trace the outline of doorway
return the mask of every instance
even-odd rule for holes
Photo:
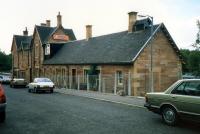
[[[75,89],[76,89],[76,69],[72,69],[72,87],[70,88]]]

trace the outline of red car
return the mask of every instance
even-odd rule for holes
[[[4,122],[6,117],[6,98],[4,90],[1,84],[0,85],[0,122]]]

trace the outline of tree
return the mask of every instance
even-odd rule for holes
[[[184,61],[184,64],[182,64],[183,73],[185,74],[186,73],[190,73],[196,76],[200,76],[200,52],[199,50],[195,50],[181,49],[180,51]]]
[[[183,73],[188,72],[190,72],[189,65],[189,56],[191,52],[190,50],[186,49],[180,49],[181,54],[183,58],[184,64],[183,62],[182,67]]]
[[[198,32],[196,36],[197,36],[196,39],[195,43],[191,45],[197,50],[200,50],[200,21],[198,19],[197,22]]]
[[[193,75],[198,76],[200,75],[200,51],[196,50],[192,50],[194,51],[190,51],[192,52],[190,53],[188,59],[190,73],[191,71],[193,73]]]
[[[12,66],[12,58],[11,54],[7,55],[3,52],[0,50],[0,71],[4,71],[9,72],[11,70]]]

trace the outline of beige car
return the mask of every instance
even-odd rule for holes
[[[182,119],[190,120],[200,122],[200,79],[187,79],[183,80],[180,80],[175,83],[171,86],[164,92],[158,93],[147,93],[146,96],[146,102],[144,106],[150,110],[151,111],[162,115],[162,118],[165,123],[169,125],[176,125],[176,123]]]
[[[10,87],[14,88],[17,87],[26,87],[27,85],[27,83],[25,79],[21,78],[15,78],[13,79],[12,79],[10,83]]]

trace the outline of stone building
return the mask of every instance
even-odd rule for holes
[[[28,32],[26,27],[25,31],[23,31],[23,35],[14,35],[13,38],[11,50],[12,54],[12,73],[14,77],[27,78],[29,78],[30,72],[31,62],[31,53],[30,48],[32,37],[33,36],[28,36]]]
[[[60,12],[57,17],[57,26],[55,27],[51,27],[50,24],[50,20],[47,20],[45,25],[44,23],[39,26],[36,25],[34,29],[33,38],[31,45],[32,58],[31,59],[32,68],[31,79],[32,81],[32,78],[39,77],[43,75],[43,71],[42,73],[43,67],[44,55],[46,51],[44,49],[44,45],[48,43],[65,43],[71,41],[76,40],[76,38],[72,30],[70,29],[64,29],[62,25],[62,18],[60,14]],[[55,53],[59,47],[58,45],[55,49],[54,47]]]
[[[181,78],[182,70],[181,62],[182,62],[181,56],[178,48],[163,23],[155,25],[154,26],[150,18],[146,18],[141,20],[137,20],[137,12],[129,12],[129,21],[128,30],[116,33],[96,37],[92,37],[92,25],[86,25],[86,38],[82,40],[77,40],[72,30],[63,28],[60,13],[57,17],[57,27],[50,27],[50,20],[44,26],[35,26],[35,27],[30,47],[31,59],[30,63],[31,63],[29,79],[31,80],[36,77],[48,77],[54,81],[57,86],[64,86],[68,88],[84,89],[85,88],[93,90],[106,91],[113,93],[123,90],[129,95],[141,96],[150,91],[150,86],[154,86],[154,91],[163,91],[170,85],[177,80]],[[16,55],[13,48],[13,56]],[[96,86],[92,86],[92,80],[95,85]],[[14,58],[13,63],[17,62]]]

